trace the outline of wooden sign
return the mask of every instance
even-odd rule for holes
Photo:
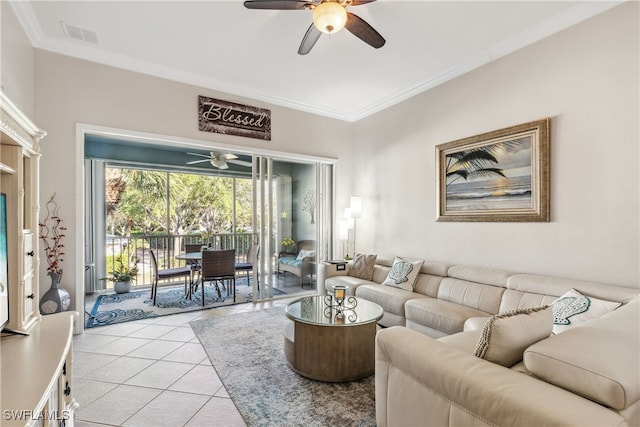
[[[203,131],[268,140],[271,140],[271,123],[270,110],[226,101],[211,98],[199,95],[198,100],[199,130]]]

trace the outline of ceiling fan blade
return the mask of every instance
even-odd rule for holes
[[[250,162],[239,160],[228,160],[228,163],[231,163],[239,165],[248,167],[252,167],[252,163]]]
[[[283,10],[303,10],[314,4],[313,2],[304,0],[248,0],[244,2],[244,6],[249,9],[260,9]]]
[[[317,29],[313,23],[312,23],[308,29],[302,41],[298,50],[298,54],[303,55],[308,54],[315,44],[321,35],[321,31]]]
[[[355,0],[349,5],[352,6],[356,6],[364,4],[372,3],[373,2],[377,0]]]
[[[229,153],[223,154],[222,154],[218,157],[224,160],[231,160],[236,159],[239,157],[234,154]]]
[[[384,38],[372,27],[364,20],[353,13],[347,12],[347,21],[345,27],[353,34],[371,46],[377,49],[383,46],[386,42]]]
[[[210,155],[204,155],[199,153],[195,153],[189,152],[186,154],[191,155],[197,156],[201,157],[210,158]]]
[[[202,159],[204,160],[199,160],[187,162],[186,164],[188,165],[200,163],[204,162],[208,162],[211,160],[207,159]]]

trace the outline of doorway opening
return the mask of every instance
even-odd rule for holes
[[[240,282],[236,287],[248,292],[250,301],[260,301],[301,293],[317,293],[314,270],[300,278],[278,268],[278,256],[287,250],[283,242],[309,240],[316,242],[319,248],[331,248],[331,242],[326,239],[332,204],[331,187],[333,168],[323,162],[241,153],[233,154],[240,162],[221,168],[210,162],[194,162],[193,153],[205,155],[210,152],[183,146],[171,146],[142,143],[87,134],[85,138],[85,310],[90,317],[95,315],[94,304],[101,296],[113,294],[113,283],[102,279],[108,276],[118,261],[137,267],[135,283],[131,292],[150,292],[153,275],[150,252],[156,253],[159,269],[179,268],[187,263],[178,257],[186,251],[187,245],[196,244],[215,250],[236,249],[237,263],[250,263],[257,268],[237,274]],[[331,258],[326,250],[313,253],[313,261]],[[176,288],[180,288],[182,278],[174,278]]]

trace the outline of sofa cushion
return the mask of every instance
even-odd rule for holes
[[[445,277],[442,280],[438,289],[437,298],[441,300],[461,305],[481,311],[490,315],[497,314],[505,288],[497,286],[450,277]]]
[[[587,296],[574,289],[572,289],[560,297],[552,304],[554,320],[553,333],[555,334],[563,332],[572,327],[591,319],[598,318],[620,307],[623,303],[603,300]]]
[[[279,258],[278,262],[281,264],[288,265],[296,268],[300,268],[302,263],[302,261],[297,259],[296,258],[291,256],[286,256],[288,257],[283,257]]]
[[[553,324],[553,313],[550,305],[541,307],[516,310],[492,316],[484,325],[474,355],[502,366],[509,367],[522,360],[524,350],[531,345],[551,335]]]
[[[352,266],[349,271],[349,275],[359,278],[371,281],[373,277],[374,268],[377,257],[377,255],[367,254],[362,254],[356,253],[353,258]]]
[[[410,300],[416,298],[427,298],[427,297],[407,292],[399,288],[384,286],[377,284],[365,284],[356,289],[355,294],[358,298],[362,298],[375,303],[381,306],[385,312],[392,313],[405,318],[405,303]]]
[[[508,289],[529,294],[535,294],[559,297],[571,289],[575,289],[587,295],[606,300],[628,302],[633,299],[638,295],[638,289],[634,288],[615,286],[608,284],[598,283],[550,276],[546,276],[527,274],[514,274],[508,278],[507,283]],[[551,304],[551,302],[544,301],[541,305]],[[521,308],[525,307],[513,307],[509,309]],[[509,311],[503,310],[501,306],[501,311]]]
[[[414,287],[414,292],[415,292],[432,297],[437,297],[437,292],[443,277],[446,277],[449,264],[433,261],[425,261],[415,282]]]
[[[405,305],[406,319],[447,334],[452,334],[462,332],[465,320],[471,317],[490,317],[491,313],[484,312],[479,310],[455,303],[428,297],[408,300]]]
[[[591,320],[558,335],[554,335],[531,346],[524,353],[524,364],[532,374],[548,382],[582,396],[621,411],[640,399],[640,363],[640,326],[638,320],[640,313],[640,300],[636,298],[624,306],[600,318]]]
[[[454,278],[471,282],[476,282],[495,286],[506,287],[507,280],[513,273],[509,271],[505,270],[471,266],[453,265],[448,270],[448,276]]]
[[[341,276],[335,276],[325,279],[325,288],[328,293],[333,293],[333,286],[337,285],[341,285],[346,287],[346,295],[355,295],[355,289],[360,286],[366,284],[372,284],[372,282],[370,281],[355,277],[346,275]]]
[[[400,257],[396,257],[386,279],[381,283],[384,285],[400,288],[411,292],[413,291],[416,279],[425,260],[406,260]]]

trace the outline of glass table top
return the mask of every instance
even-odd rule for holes
[[[296,321],[313,325],[340,326],[345,326],[370,323],[375,322],[381,318],[383,314],[383,309],[378,305],[372,302],[351,296],[346,298],[343,303],[344,309],[344,317],[340,318],[336,316],[337,312],[337,302],[330,295],[324,296],[318,295],[316,296],[304,297],[291,302],[286,309],[286,315],[291,319]]]

